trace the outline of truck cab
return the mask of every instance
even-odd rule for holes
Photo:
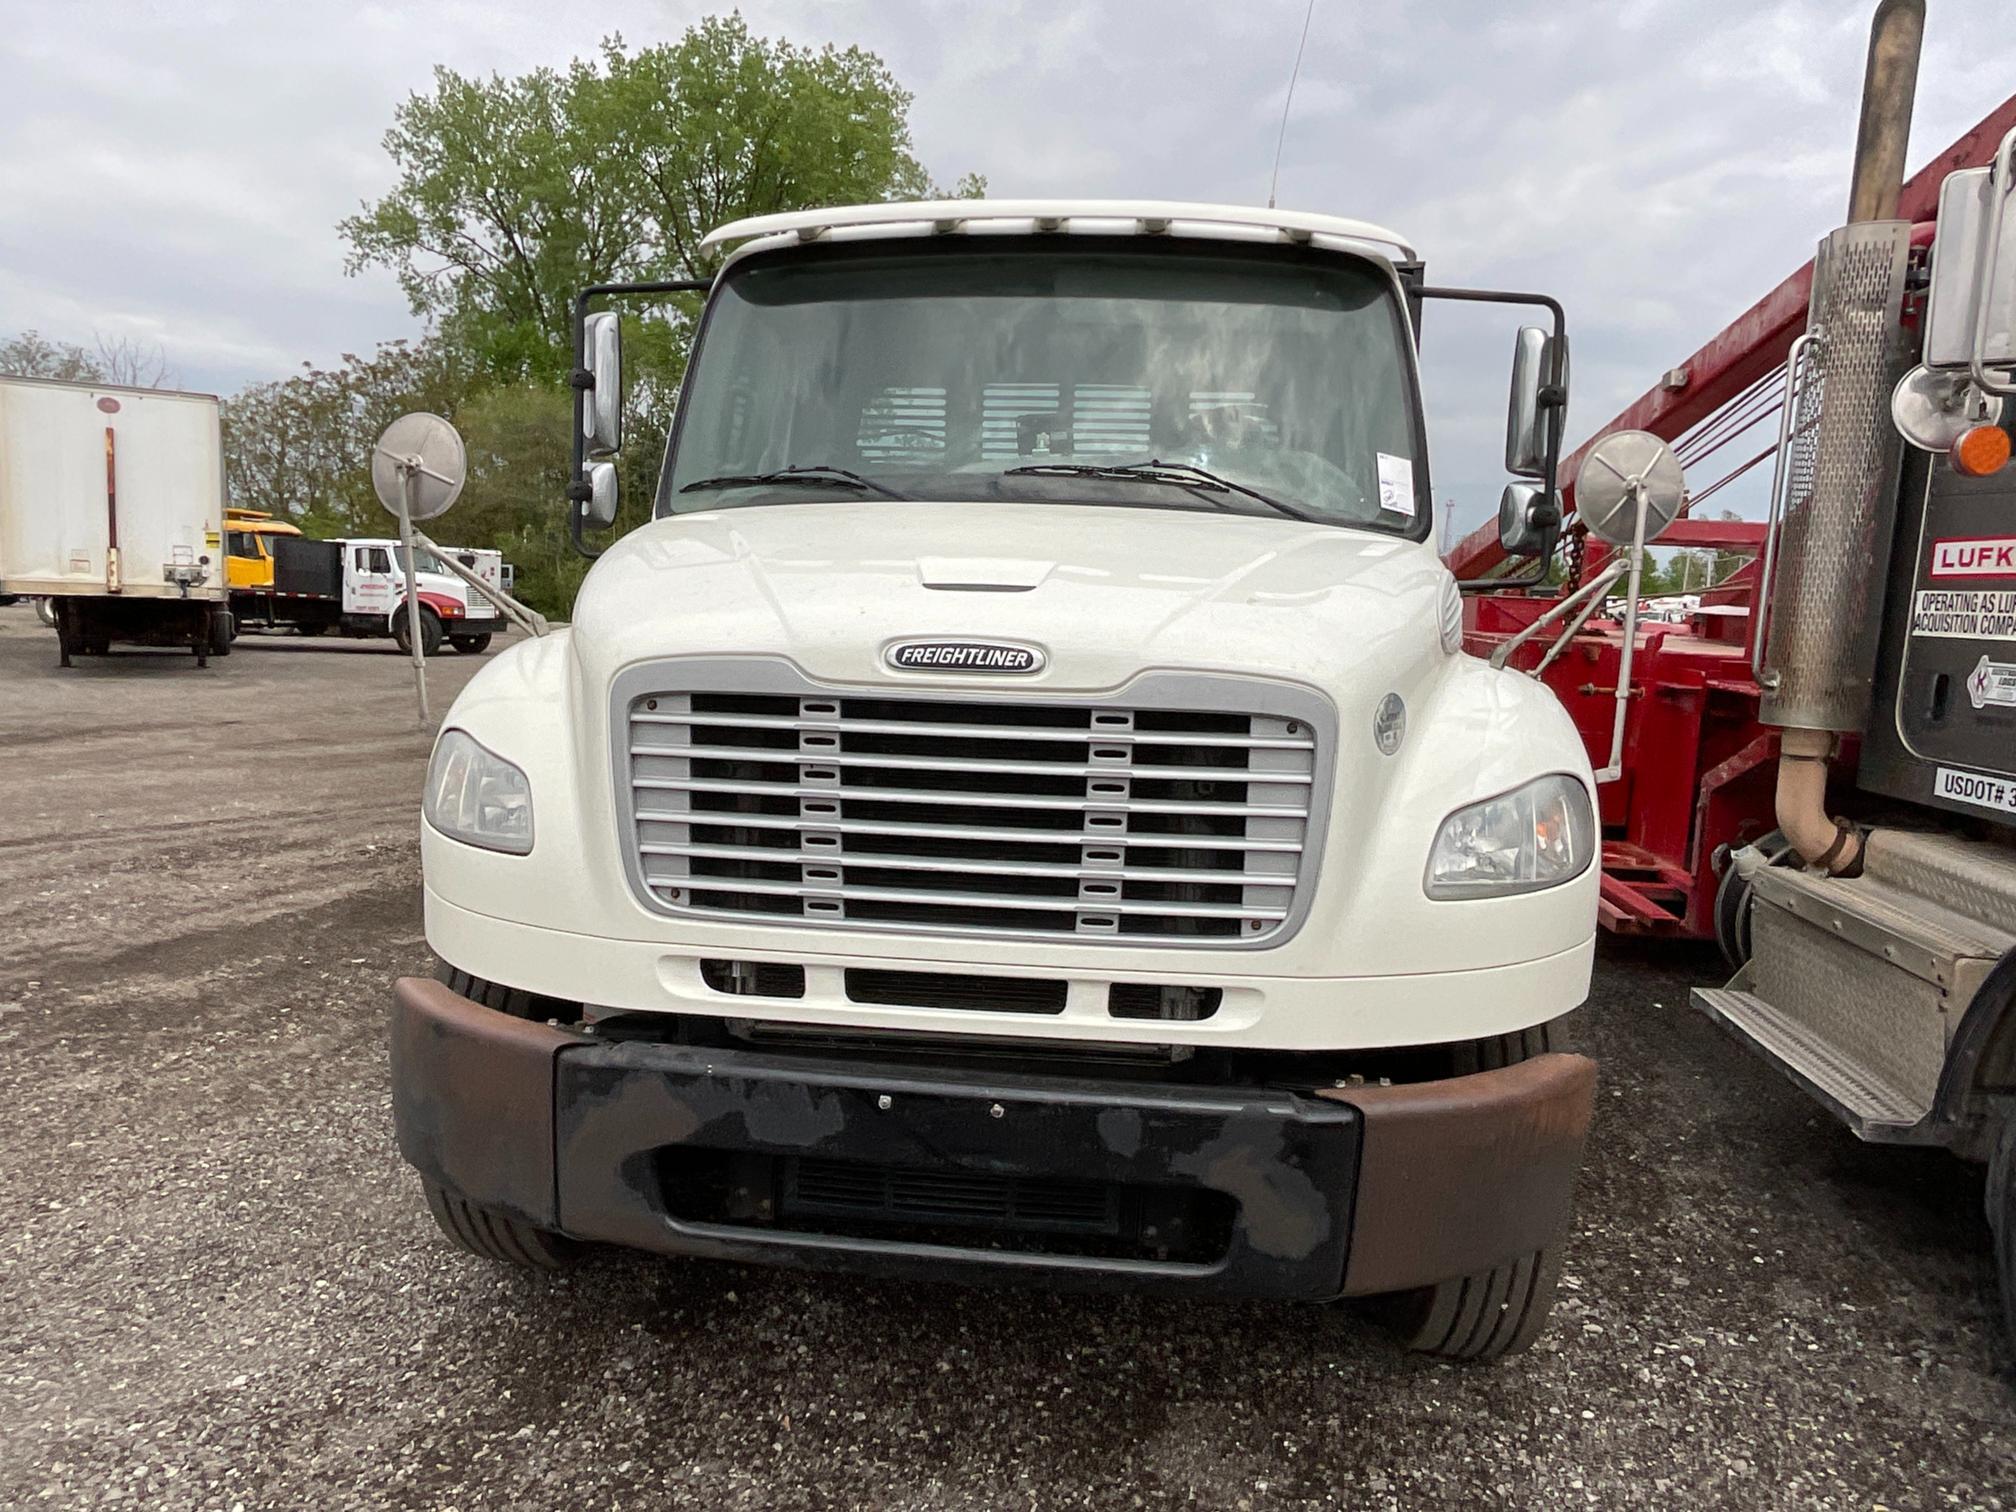
[[[1415,334],[1427,288],[1414,250],[1392,231],[1327,216],[1151,203],[960,202],[819,210],[725,226],[648,523],[613,544],[586,577],[569,627],[513,646],[470,681],[445,719],[427,776],[422,835],[427,936],[443,970],[395,989],[394,1104],[400,1144],[446,1234],[491,1259],[555,1267],[587,1243],[920,1278],[1004,1276],[1175,1293],[1387,1298],[1414,1348],[1469,1359],[1523,1347],[1547,1317],[1593,1093],[1594,1065],[1553,1042],[1588,990],[1597,912],[1592,770],[1576,730],[1544,686],[1461,653],[1460,590],[1435,553]],[[620,443],[620,350],[611,315],[581,331],[589,455]],[[571,505],[589,526],[614,519],[613,470],[593,467]]]
[[[405,616],[406,580],[399,542],[392,538],[353,538],[342,541],[342,615],[345,628],[353,634],[394,636],[403,648],[407,633]],[[432,655],[444,640],[459,650],[480,653],[503,626],[503,619],[491,603],[448,570],[431,551],[419,550],[415,556],[414,585],[422,607],[422,639],[426,654]],[[477,560],[465,563],[495,586],[500,555],[496,551],[476,552],[464,550],[459,555]]]
[[[225,509],[227,583],[231,590],[271,590],[274,585],[274,557],[273,540],[278,537],[301,537],[301,531],[290,523],[279,520],[270,512],[230,506]]]

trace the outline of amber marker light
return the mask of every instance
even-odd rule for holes
[[[2008,432],[1998,425],[1982,425],[1968,430],[1954,442],[1949,455],[1954,469],[1962,475],[1972,477],[1988,477],[1998,472],[2009,462],[2011,455],[2011,440]]]

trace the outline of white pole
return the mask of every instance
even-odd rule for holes
[[[1593,775],[1598,784],[1614,781],[1622,776],[1622,757],[1629,702],[1643,559],[1645,554],[1646,507],[1645,488],[1641,477],[1633,476],[1627,484],[1635,506],[1635,523],[1629,563],[1627,607],[1621,648],[1610,755],[1605,767]]]
[[[414,534],[411,517],[413,500],[418,485],[419,457],[412,457],[400,464],[402,484],[401,491],[400,526],[404,565],[406,608],[409,636],[409,646],[414,666],[420,723],[423,729],[431,724],[426,685],[424,648],[422,642],[415,561]]]

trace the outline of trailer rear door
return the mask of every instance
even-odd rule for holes
[[[0,377],[0,592],[49,595],[118,595],[131,598],[181,597],[178,587],[164,579],[164,567],[194,565],[207,558],[208,574],[189,596],[220,601],[226,594],[221,522],[223,486],[218,401],[211,396]]]

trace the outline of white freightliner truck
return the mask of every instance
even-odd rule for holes
[[[104,654],[114,642],[190,647],[200,664],[229,651],[230,631],[222,538],[223,474],[218,400],[210,395],[0,376],[0,595],[38,597],[51,607],[63,667],[79,654]]]
[[[725,260],[707,283],[591,289],[576,308],[581,445],[592,458],[621,444],[617,316],[582,316],[592,296],[708,292],[650,522],[608,549],[582,586],[570,629],[512,646],[473,678],[446,717],[425,782],[425,927],[442,973],[397,984],[393,1045],[397,1135],[445,1232],[479,1255],[556,1266],[581,1242],[914,1277],[1014,1275],[1169,1292],[1391,1298],[1415,1348],[1481,1358],[1527,1343],[1548,1313],[1594,1088],[1593,1063],[1550,1047],[1550,1026],[1585,999],[1598,898],[1591,770],[1578,734],[1544,686],[1459,653],[1460,589],[1435,554],[1415,340],[1424,300],[1481,297],[1550,308],[1554,332],[1522,331],[1508,439],[1508,539],[1545,562],[1565,396],[1565,337],[1550,299],[1428,287],[1412,249],[1390,231],[1333,217],[1178,204],[985,201],[863,207],[763,217],[712,234]],[[574,531],[614,520],[613,467],[596,463],[572,489]]]

